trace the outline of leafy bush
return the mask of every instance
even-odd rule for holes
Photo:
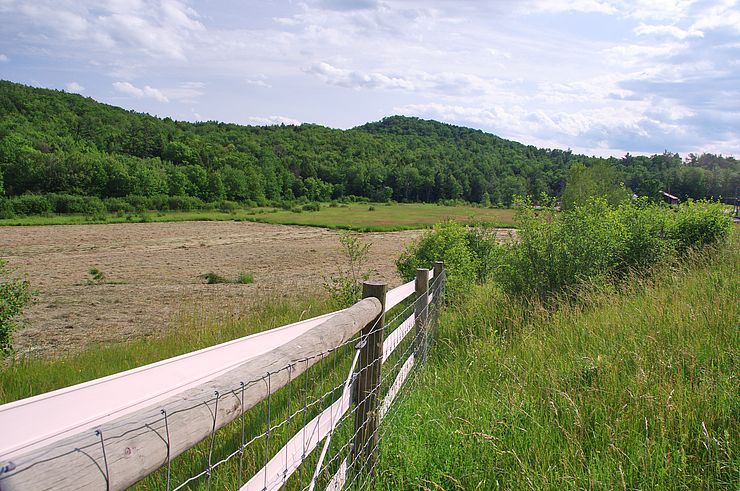
[[[684,253],[690,249],[718,242],[728,236],[731,229],[731,224],[729,216],[725,214],[720,204],[706,201],[695,201],[689,200],[678,208],[671,230],[672,237],[675,241],[679,253]]]
[[[19,276],[6,267],[6,261],[0,260],[0,356],[5,356],[12,351],[12,333],[16,326],[16,319],[22,312],[24,308],[31,300],[33,295],[30,286],[30,282],[25,278]]]
[[[674,213],[666,213],[666,209],[660,206],[656,206],[648,197],[643,197],[628,205],[624,205],[618,208],[618,215],[625,225],[627,234],[622,255],[624,260],[619,270],[625,272],[629,270],[643,271],[661,262],[672,254],[675,248],[675,242],[670,236],[669,229]]]
[[[308,203],[302,206],[302,210],[305,211],[309,212],[316,211],[320,211],[320,206],[318,202],[311,202],[313,203]]]
[[[240,272],[237,277],[233,280],[214,272],[209,272],[201,276],[201,278],[204,279],[206,284],[250,284],[254,282],[254,277],[252,273]]]
[[[82,214],[90,217],[99,218],[104,216],[108,211],[107,207],[99,197],[95,196],[85,196],[53,193],[45,195],[49,201],[53,212],[61,214]]]
[[[125,198],[131,205],[137,213],[141,213],[146,211],[150,208],[150,204],[149,200],[146,196],[134,195],[130,195]]]
[[[104,203],[106,208],[109,213],[131,213],[135,211],[133,206],[124,198],[107,198]]]
[[[216,284],[229,283],[228,279],[214,272],[209,272],[201,276],[207,284]]]
[[[15,216],[14,208],[12,204],[10,199],[0,196],[0,219],[11,218]]]
[[[254,277],[252,273],[250,273],[240,272],[236,280],[237,285],[238,284],[250,284],[254,283]]]
[[[239,208],[239,204],[233,201],[226,200],[222,200],[218,202],[218,210],[225,213],[235,213]]]
[[[680,207],[677,211],[642,200],[623,203],[615,207],[609,206],[604,198],[595,198],[564,213],[558,213],[551,204],[535,211],[526,201],[518,204],[517,219],[519,226],[517,241],[499,246],[492,255],[496,280],[508,293],[546,297],[561,291],[575,288],[584,283],[603,280],[610,281],[623,276],[630,271],[645,272],[665,259],[682,253],[689,249],[717,242],[728,235],[731,224],[719,206],[708,203],[696,203]]]
[[[444,261],[447,279],[447,294],[452,298],[463,293],[469,285],[481,279],[479,275],[481,268],[481,258],[477,256],[483,248],[476,243],[480,238],[473,229],[454,221],[448,221],[436,225],[407,247],[396,262],[399,274],[404,280],[409,281],[415,277],[417,268],[430,268],[435,261]]]
[[[147,205],[147,209],[160,211],[169,210],[169,196],[162,194],[158,194],[153,196],[148,196],[146,201]]]
[[[204,202],[200,199],[196,197],[188,196],[170,196],[168,199],[168,206],[170,210],[190,211],[193,210],[202,209],[204,206]]]
[[[45,215],[52,212],[52,207],[50,201],[46,196],[30,194],[27,194],[15,197],[11,201],[14,213],[18,215],[22,215],[26,216],[31,215]]]
[[[101,284],[105,282],[105,274],[100,270],[96,267],[93,267],[88,270],[89,277],[87,281],[88,285],[96,285]]]

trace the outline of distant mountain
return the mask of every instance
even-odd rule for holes
[[[434,201],[452,199],[508,205],[515,194],[560,194],[567,168],[576,161],[589,165],[601,159],[572,154],[569,150],[542,149],[510,141],[478,130],[404,116],[394,116],[348,130],[338,130],[315,125],[257,127],[215,122],[188,123],[129,111],[74,94],[0,81],[0,189],[7,197],[30,193],[55,193],[96,196],[100,198],[190,196],[206,201],[233,200],[259,203],[300,198],[322,201],[353,195],[375,200]],[[686,164],[677,154],[665,153],[657,156],[608,159],[623,172],[626,185],[635,190],[658,187],[677,195],[696,197],[735,193],[740,172],[737,160],[708,154],[691,157]]]

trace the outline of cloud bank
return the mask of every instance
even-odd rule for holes
[[[526,143],[565,148],[596,154],[712,151],[740,155],[740,5],[737,0],[503,0],[497,3],[468,0],[317,0],[243,3],[172,0],[56,0],[0,0],[0,59],[6,79],[61,88],[142,111],[184,119],[205,118],[254,124],[295,124],[305,120],[336,127],[349,127],[396,112],[475,127]]]

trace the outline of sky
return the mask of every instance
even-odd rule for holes
[[[601,156],[677,152],[682,154],[708,152],[740,156],[740,0],[302,0],[107,0],[0,0],[0,79],[73,92],[128,109],[189,121],[214,120],[244,124],[314,123],[337,128],[349,128],[397,113],[481,129],[522,143]]]

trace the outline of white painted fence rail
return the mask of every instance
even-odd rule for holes
[[[20,453],[25,453],[86,429],[95,428],[107,422],[161,401],[219,376],[259,355],[270,351],[319,325],[339,313],[334,312],[277,328],[102,378],[25,399],[0,406],[0,426],[3,430],[0,442],[0,459],[11,460]]]
[[[246,337],[96,380],[0,406],[0,491],[47,489],[124,489],[156,470],[236,418],[310,368],[325,353],[343,345],[419,290],[418,274],[417,279],[387,292],[382,300],[367,298],[349,308]],[[355,367],[360,352],[359,347],[341,397],[333,402],[292,437],[242,488],[248,490],[279,489],[322,441],[327,438],[316,471],[317,476],[333,432],[352,406],[351,383],[356,377]],[[429,288],[424,293],[425,305],[400,321],[398,326],[385,338],[378,354],[378,367],[389,359],[401,342],[417,325],[415,340],[423,334],[418,325],[419,319],[424,318],[435,293]],[[379,421],[387,412],[414,365],[414,355],[412,351],[403,362],[387,393],[379,402]],[[349,458],[345,458],[329,486],[339,490],[345,482]],[[422,270],[427,277],[426,286],[434,274],[431,270]],[[434,268],[443,271],[440,262]]]

